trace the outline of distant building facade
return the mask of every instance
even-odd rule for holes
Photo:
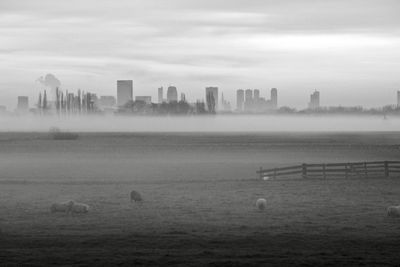
[[[133,100],[133,81],[131,80],[118,80],[117,83],[117,102],[118,106],[122,106],[124,105],[128,102],[132,100]]]
[[[244,105],[244,90],[240,89],[238,91],[237,89],[236,96],[236,109],[239,111],[243,111]]]
[[[400,91],[397,91],[397,107],[400,107]]]
[[[212,95],[214,99],[215,105],[215,111],[218,111],[218,105],[219,101],[218,96],[218,87],[206,87],[205,91],[206,93],[206,99],[207,101],[207,97],[209,94],[213,94]]]
[[[278,93],[276,88],[272,88],[270,92],[270,100],[271,108],[273,109],[277,109],[278,107]]]
[[[142,101],[146,103],[147,104],[151,104],[151,96],[136,96],[135,99],[135,101]]]
[[[178,97],[177,88],[174,86],[169,86],[167,90],[167,102],[169,103],[173,102],[177,102],[178,101]]]
[[[158,102],[159,104],[163,103],[163,88],[162,85],[159,89],[158,87]]]
[[[310,95],[309,109],[318,109],[320,106],[320,92],[316,90]]]
[[[28,96],[18,96],[17,101],[17,108],[18,112],[27,112],[29,109],[29,100]]]

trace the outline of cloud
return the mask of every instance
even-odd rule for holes
[[[37,81],[38,82],[52,89],[54,89],[61,86],[61,83],[59,79],[57,79],[54,75],[49,73],[50,74],[46,74],[44,78],[43,76],[38,78]]]

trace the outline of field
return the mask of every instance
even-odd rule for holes
[[[400,134],[393,132],[380,133],[314,133],[202,134],[110,133],[98,134],[82,133],[78,140],[51,140],[43,133],[0,133],[0,266],[91,265],[148,265],[215,266],[250,265],[293,265],[316,266],[351,265],[400,266],[400,219],[387,218],[386,206],[400,204],[400,177],[358,179],[306,180],[299,179],[287,180],[259,181],[255,172],[260,167],[277,167],[302,163],[337,162],[376,160],[398,160],[400,156]],[[87,215],[50,214],[49,209],[51,203],[70,199],[89,204],[93,208]],[[140,205],[129,203],[129,192],[134,189],[140,192],[146,201]],[[254,204],[258,197],[267,198],[268,208],[263,212],[256,211]]]

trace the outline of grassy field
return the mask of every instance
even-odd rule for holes
[[[262,134],[255,135],[195,134],[85,134],[77,141],[56,141],[47,139],[45,134],[0,134],[0,266],[89,265],[143,265],[220,266],[269,264],[278,266],[287,265],[400,266],[400,220],[386,217],[386,206],[400,204],[400,177],[384,178],[320,180],[258,181],[255,172],[259,166],[268,167],[291,165],[303,162],[323,162],[398,159],[400,139],[397,133],[343,134]],[[50,214],[49,209],[51,203],[70,199],[86,203],[93,208],[87,215]],[[129,192],[133,189],[141,192],[145,200],[141,206],[129,202]],[[256,211],[254,204],[258,197],[267,198],[268,208],[263,212]]]

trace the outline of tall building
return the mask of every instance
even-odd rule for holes
[[[161,103],[159,104],[163,103],[163,89],[162,85],[159,89],[158,87],[158,103]]]
[[[251,89],[247,89],[246,91],[245,89],[245,102],[250,103],[253,101],[253,91]]]
[[[260,97],[260,90],[259,89],[255,89],[253,90],[254,96],[254,100],[257,101]]]
[[[400,107],[400,91],[397,91],[397,107]]]
[[[133,81],[131,80],[118,80],[117,83],[117,102],[118,106],[122,106],[126,104],[129,101],[133,100]]]
[[[276,88],[272,88],[270,94],[271,100],[270,98],[271,108],[276,109],[277,109],[278,105],[278,95],[277,90]]]
[[[27,112],[29,109],[29,100],[28,96],[18,96],[17,101],[18,99],[17,106],[17,110],[20,112]]]
[[[237,89],[236,96],[237,99],[236,104],[237,102],[236,107],[238,111],[243,111],[244,105],[244,90],[240,89],[238,91]]]
[[[219,104],[218,95],[218,87],[206,87],[206,91],[205,89],[206,94],[206,98],[207,100],[207,95],[211,93],[213,95],[215,104],[215,111],[218,111],[218,102]]]
[[[172,102],[176,102],[178,101],[178,97],[177,88],[174,86],[169,86],[167,90],[167,101],[168,103]]]
[[[315,90],[310,96],[309,109],[316,109],[320,107],[320,95],[319,91]]]

